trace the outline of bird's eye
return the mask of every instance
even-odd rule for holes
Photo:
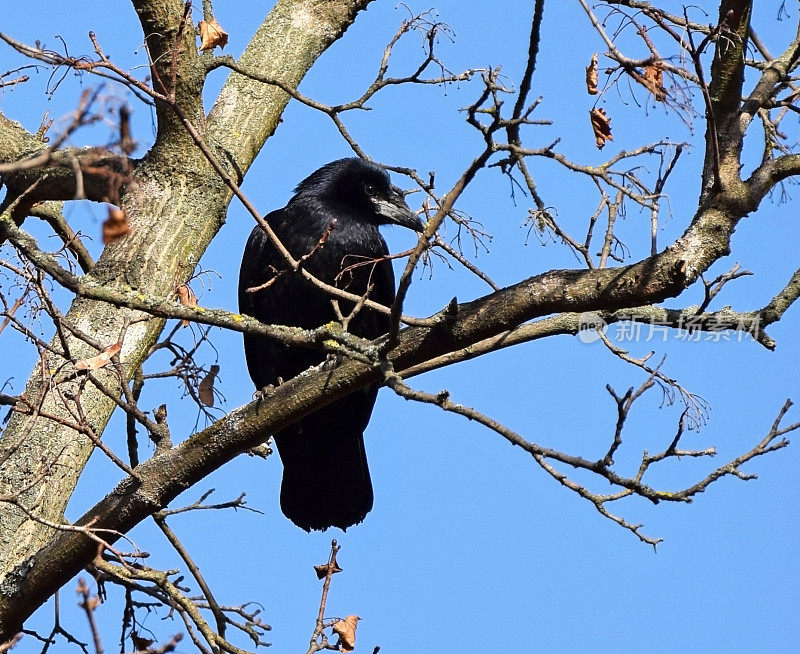
[[[377,193],[377,187],[371,184],[365,184],[364,187],[364,191],[366,195],[370,197],[374,197]]]

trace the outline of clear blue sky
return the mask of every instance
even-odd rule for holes
[[[311,566],[326,560],[331,537],[339,538],[343,573],[335,577],[326,615],[360,614],[357,651],[408,652],[574,651],[587,652],[789,652],[797,646],[799,453],[796,445],[746,465],[759,480],[724,479],[689,505],[650,505],[636,499],[616,507],[628,520],[645,523],[645,533],[665,538],[656,553],[545,475],[529,457],[484,428],[433,408],[410,404],[383,389],[366,435],[376,501],[365,523],[346,532],[304,534],[282,516],[278,507],[279,461],[239,458],[180,498],[175,505],[191,502],[210,487],[220,502],[246,491],[249,504],[265,513],[204,512],[173,519],[173,528],[190,548],[222,603],[261,602],[275,652],[304,651],[314,625],[320,588]],[[613,357],[601,346],[562,336],[520,347],[412,380],[412,385],[432,392],[447,387],[455,400],[481,410],[537,442],[591,458],[602,456],[612,437],[616,410],[604,387],[609,382],[620,392],[643,383],[642,374]],[[593,52],[604,50],[577,2],[551,2],[547,6],[541,54],[531,96],[544,98],[534,117],[554,120],[553,126],[529,129],[528,144],[538,147],[562,137],[558,148],[579,163],[598,164],[618,151],[665,138],[694,143],[668,189],[672,212],[659,235],[662,246],[684,230],[696,205],[703,128],[693,135],[674,112],[634,103],[626,84],[603,104],[613,119],[614,139],[601,154],[595,149],[586,114],[593,101],[584,91],[584,70]],[[685,445],[719,448],[715,461],[684,460],[667,466],[650,481],[672,489],[750,448],[764,435],[787,396],[800,402],[798,307],[769,331],[779,346],[773,354],[751,342],[628,342],[631,355],[668,354],[664,370],[711,404],[710,420]],[[459,111],[477,97],[478,84],[447,88],[390,89],[370,103],[374,111],[345,116],[357,140],[378,161],[437,171],[438,189],[447,188],[482,145]],[[121,0],[61,4],[37,0],[5,4],[1,29],[23,41],[60,49],[59,33],[73,55],[92,53],[86,34],[93,29],[108,55],[124,67],[143,64],[140,30],[130,3]],[[414,13],[434,5],[453,30],[454,42],[442,38],[440,55],[452,70],[500,65],[514,87],[524,69],[532,2],[428,1],[409,5]],[[558,243],[542,247],[524,226],[529,198],[510,199],[508,182],[496,170],[483,172],[459,206],[484,224],[494,239],[476,260],[501,285],[553,268],[577,267],[578,261]],[[351,154],[327,118],[293,103],[245,180],[244,189],[262,213],[284,205],[296,183],[324,162]],[[762,210],[742,222],[734,238],[733,255],[711,270],[718,275],[737,262],[756,274],[733,283],[715,304],[746,311],[764,305],[797,268],[797,205],[766,202]],[[384,46],[408,11],[392,2],[379,1],[323,56],[300,87],[305,94],[331,104],[355,98],[369,83]],[[238,259],[253,220],[234,202],[226,225],[201,262],[207,284],[200,303],[234,310]],[[68,75],[50,101],[44,95],[50,72],[42,70],[24,87],[0,90],[0,110],[35,131],[45,107],[57,118],[67,115],[93,77]],[[591,184],[538,161],[533,169],[542,194],[566,226],[578,233],[598,204]],[[654,390],[632,413],[621,463],[633,466],[642,449],[665,448],[673,434],[681,406],[659,408],[661,397]],[[463,302],[488,292],[472,278],[437,262],[433,276],[417,275],[406,309],[421,316],[439,310],[454,294]],[[239,336],[215,331],[212,348],[200,350],[207,364],[219,360],[227,410],[252,397]],[[266,3],[216,3],[216,16],[231,36],[227,52],[238,56],[266,11]],[[118,477],[117,470],[96,456],[73,498],[69,517],[76,518]],[[168,392],[172,433],[189,435],[197,417],[173,383],[151,389],[142,404],[154,408]],[[178,564],[149,523],[130,534],[157,568]],[[650,217],[630,207],[622,230],[634,255],[647,254]],[[759,3],[757,23],[775,53],[786,44],[789,25]],[[98,610],[107,652],[119,642],[119,590],[110,587],[110,603]],[[3,333],[3,365],[20,391],[31,360]],[[72,226],[97,238],[105,209],[77,205],[66,212]],[[62,621],[89,640],[70,585],[62,591]],[[132,99],[135,137],[146,147],[152,138],[152,116]],[[422,49],[413,34],[398,50],[396,74],[411,70]],[[145,622],[162,640],[185,628],[154,614]],[[112,132],[111,125],[77,134],[74,143],[104,143]],[[124,422],[117,416],[103,437],[114,447],[124,445]],[[399,229],[386,234],[393,251],[410,247],[414,236]],[[665,306],[682,307],[702,300],[696,287]],[[31,623],[46,633],[52,609],[48,604]],[[4,71],[22,62],[3,46],[0,66]],[[218,70],[207,85],[209,104],[225,75]],[[14,651],[38,651],[28,636]],[[127,97],[124,91],[108,88],[109,97]]]

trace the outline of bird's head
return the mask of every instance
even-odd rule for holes
[[[296,194],[292,201],[304,202],[312,197],[340,210],[347,215],[354,216],[377,225],[394,224],[409,228],[422,233],[424,226],[418,216],[409,208],[400,192],[392,186],[389,176],[382,168],[373,163],[357,158],[348,158],[330,162],[313,173],[299,184],[296,189]]]

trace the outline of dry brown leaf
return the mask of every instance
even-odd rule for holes
[[[198,307],[196,296],[188,285],[185,284],[178,287],[176,291],[180,302],[183,306]],[[185,327],[191,324],[189,320],[184,319],[181,326]]]
[[[121,343],[117,342],[107,347],[100,353],[96,356],[78,361],[75,365],[75,368],[79,370],[96,370],[108,364],[113,356],[121,351]]]
[[[146,638],[140,637],[136,631],[131,631],[131,639],[136,650],[139,651],[143,651],[149,649],[151,645],[153,645],[156,641]]]
[[[343,571],[335,562],[333,564],[329,563],[314,566],[314,569],[319,580],[326,578],[328,570],[332,568],[332,575]]]
[[[587,92],[591,95],[598,95],[598,90],[597,86],[598,82],[598,70],[597,72],[598,56],[596,52],[592,56],[590,64],[586,69],[586,76]]]
[[[660,61],[656,63],[646,66],[642,80],[643,85],[652,93],[657,101],[664,102],[667,96],[667,92],[663,85],[663,69]]]
[[[108,213],[108,218],[103,222],[102,229],[102,235],[103,243],[106,245],[121,237],[130,233],[131,229],[127,214],[124,210],[114,207],[110,207]]]
[[[202,21],[198,24],[201,40],[200,50],[204,51],[211,50],[218,45],[223,50],[228,41],[228,34],[222,28],[213,16],[210,21]]]
[[[199,385],[198,392],[199,397],[202,403],[207,406],[214,406],[214,382],[216,377],[220,370],[220,366],[215,364],[211,366],[209,372],[201,381]]]
[[[85,608],[87,612],[93,612],[100,604],[100,600],[98,596],[90,596],[90,590],[83,578],[79,578],[78,586],[76,587],[76,591],[78,594],[83,596],[83,601],[79,603],[79,606]]]
[[[355,615],[351,615],[332,625],[333,632],[337,634],[339,638],[337,645],[342,652],[353,652],[355,645],[355,634],[359,617]]]
[[[606,114],[603,108],[590,110],[590,116],[592,128],[596,139],[596,144],[599,149],[603,148],[606,142],[613,139],[610,126],[611,119]]]

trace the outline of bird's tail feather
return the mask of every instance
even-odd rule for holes
[[[363,439],[363,430],[354,430],[352,425],[340,425],[341,419],[334,420],[322,409],[276,435],[276,443],[284,466],[280,499],[282,512],[298,526],[306,530],[322,530],[332,527],[346,528],[361,522],[373,506],[373,493]]]

